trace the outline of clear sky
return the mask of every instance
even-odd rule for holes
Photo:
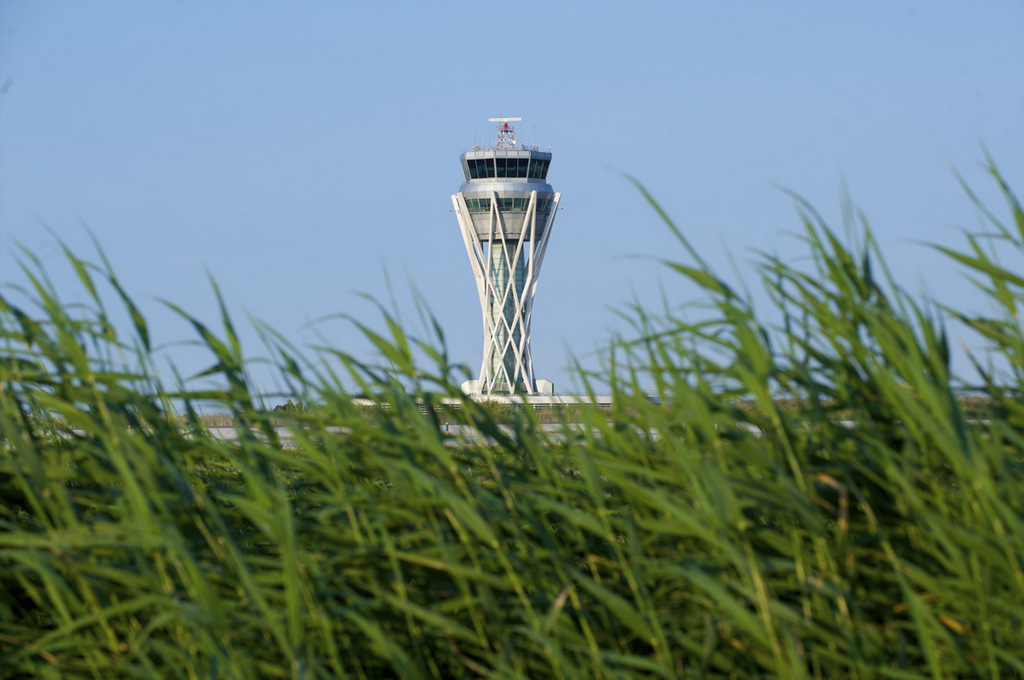
[[[457,155],[494,135],[488,116],[523,116],[517,136],[553,150],[550,182],[563,197],[538,287],[533,324],[534,373],[571,393],[570,354],[592,368],[614,331],[625,329],[613,311],[634,297],[651,306],[699,301],[699,292],[654,263],[656,257],[682,257],[681,249],[622,173],[642,181],[721,274],[744,276],[760,300],[750,264],[757,249],[794,259],[805,250],[791,234],[800,227],[787,187],[806,197],[838,228],[843,186],[866,214],[904,287],[968,308],[981,300],[955,270],[920,243],[962,245],[961,230],[978,227],[977,214],[955,180],[957,171],[991,204],[1001,207],[981,167],[986,147],[1018,194],[1024,194],[1024,2],[563,2],[467,3],[1,1],[0,13],[0,285],[21,283],[13,240],[25,244],[43,260],[59,289],[75,300],[73,277],[43,223],[81,255],[96,260],[84,224],[95,234],[160,342],[187,340],[191,331],[158,301],[167,298],[212,325],[218,318],[206,272],[216,278],[240,327],[250,313],[301,345],[319,341],[304,325],[321,317],[348,313],[379,328],[377,313],[359,292],[394,302],[414,332],[422,329],[413,303],[415,287],[443,326],[452,358],[479,369],[482,333],[476,290],[449,198],[463,181]],[[328,343],[368,359],[373,353],[350,324],[332,320],[318,327]],[[186,374],[206,367],[188,348],[173,346],[165,352]],[[243,332],[243,345],[252,356],[265,354],[253,331]]]

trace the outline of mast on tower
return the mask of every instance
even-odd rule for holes
[[[511,122],[519,122],[523,119],[520,117],[512,118],[488,118],[489,122],[496,122],[500,124],[497,127],[498,136],[497,137],[497,144],[495,148],[499,149],[510,150],[515,149],[515,145],[514,128],[508,124]]]

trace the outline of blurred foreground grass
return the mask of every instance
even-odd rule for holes
[[[917,303],[895,287],[868,232],[859,247],[846,247],[806,205],[801,211],[811,268],[804,272],[765,256],[759,269],[782,327],[773,330],[679,238],[689,262],[665,264],[700,285],[713,312],[698,324],[633,308],[634,337],[613,343],[604,375],[580,374],[584,383],[611,383],[612,411],[580,407],[570,415],[586,427],[560,442],[547,439],[531,410],[496,411],[461,397],[439,343],[416,341],[388,317],[385,335],[364,327],[386,364],[372,367],[329,347],[312,362],[271,329],[260,329],[285,384],[312,409],[290,412],[297,449],[281,448],[269,414],[251,390],[231,318],[215,331],[186,315],[212,358],[209,372],[223,389],[170,388],[158,378],[147,323],[108,266],[96,267],[65,251],[93,302],[90,308],[65,307],[31,253],[25,253],[28,290],[0,296],[0,677],[360,678],[811,677],[1004,677],[1024,674],[1024,351],[1020,317],[1024,293],[1024,212],[993,168],[1009,204],[1010,226],[979,205],[991,229],[968,237],[964,251],[944,251],[989,296],[991,315]],[[961,385],[952,377],[945,323],[953,318],[985,338],[990,358],[976,360],[977,384]],[[478,448],[446,447],[443,421],[474,427],[497,444]],[[209,437],[200,409],[221,411],[240,433],[235,443]],[[131,337],[117,336],[103,303],[113,294],[134,324]],[[389,405],[371,418],[354,406],[343,382]],[[984,413],[966,410],[964,393],[982,401]],[[1004,267],[991,254],[997,249],[1017,259]],[[413,365],[417,350],[434,365]],[[66,425],[85,434],[67,438]]]

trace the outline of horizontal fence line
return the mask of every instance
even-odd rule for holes
[[[497,441],[473,428],[459,424],[442,425],[441,429],[445,437],[445,444],[449,446],[470,445],[496,445]],[[585,431],[582,423],[541,423],[537,426],[552,442],[565,442],[572,435],[583,435]],[[213,440],[224,442],[239,442],[240,432],[236,426],[212,426],[203,428]],[[275,426],[274,431],[283,446],[287,448],[294,448],[299,446],[292,436],[297,426]],[[347,435],[353,434],[351,429],[335,426],[327,426],[318,431],[324,434]],[[88,432],[83,427],[59,431],[60,435],[68,438],[87,436]],[[749,423],[738,424],[758,438],[765,436],[762,429]],[[832,423],[852,430],[856,425],[855,420],[838,420]],[[499,425],[499,430],[509,437],[515,436],[515,429],[507,425]],[[267,435],[251,427],[249,432],[260,441],[267,441]],[[653,441],[661,440],[661,434],[656,430],[652,429],[646,432]],[[988,420],[970,420],[970,424],[988,424]],[[597,438],[601,437],[600,430],[594,429],[590,433]]]

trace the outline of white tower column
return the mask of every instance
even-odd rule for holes
[[[537,192],[532,191],[525,214],[523,228],[513,235],[506,229],[497,194],[492,197],[486,234],[482,236],[475,227],[463,193],[453,196],[453,203],[476,282],[483,320],[483,358],[480,371],[479,388],[483,394],[520,392],[530,394],[537,393],[530,348],[533,300],[543,259],[560,196],[557,192],[538,229]]]

